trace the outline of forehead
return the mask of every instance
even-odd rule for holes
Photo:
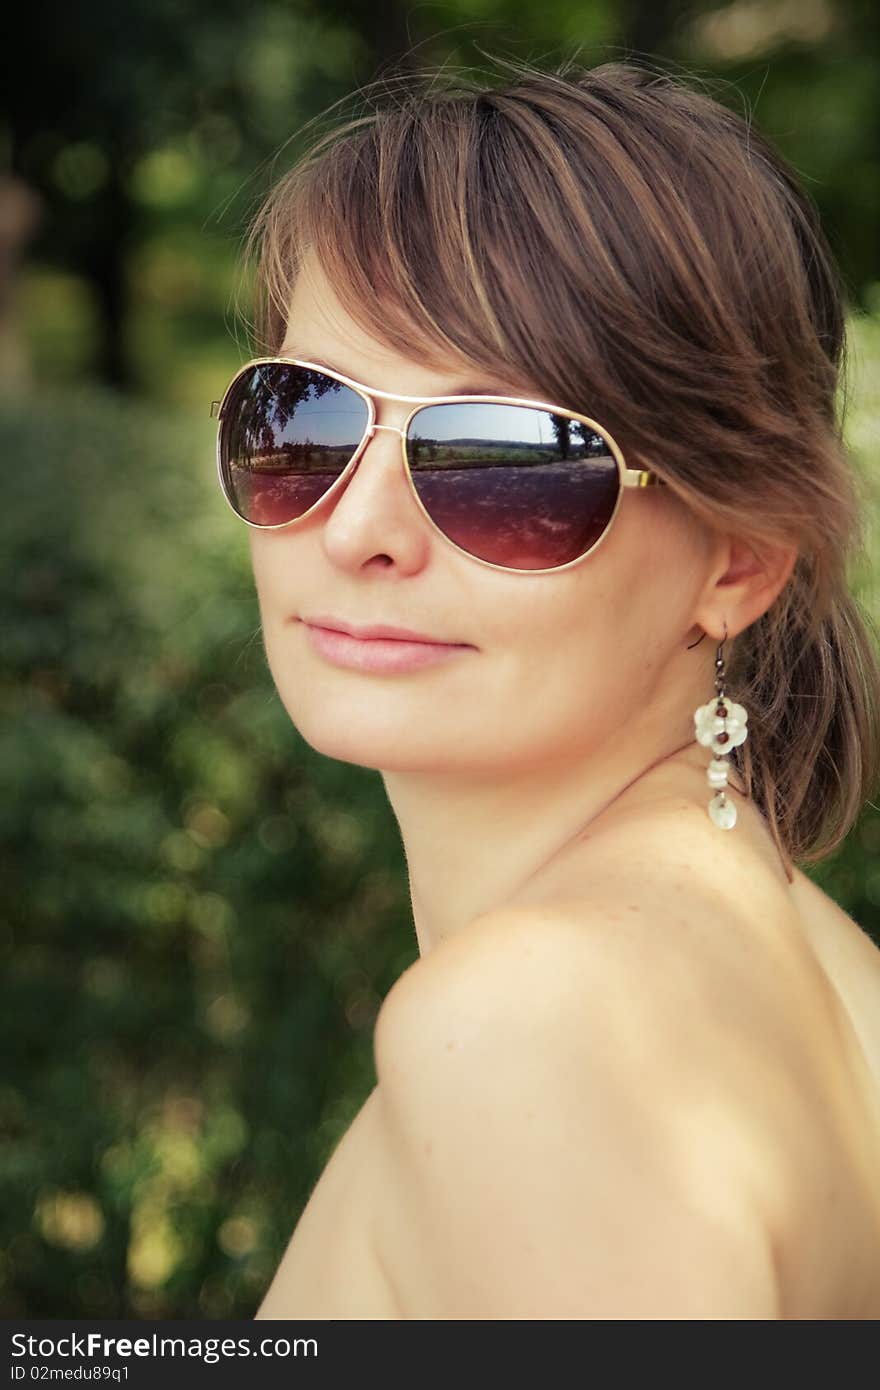
[[[466,394],[496,394],[543,398],[534,385],[459,357],[420,354],[418,358],[402,355],[385,342],[370,335],[348,312],[313,256],[305,256],[293,287],[289,305],[286,333],[279,355],[299,357],[327,367],[366,385],[411,395]]]

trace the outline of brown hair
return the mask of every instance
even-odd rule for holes
[[[876,629],[848,585],[847,566],[856,559],[867,566],[860,480],[849,461],[835,407],[845,355],[845,291],[812,202],[785,161],[746,119],[688,79],[616,60],[587,69],[568,59],[551,72],[517,60],[494,59],[514,77],[505,84],[443,69],[405,75],[386,101],[327,130],[274,186],[250,226],[245,259],[256,256],[257,352],[274,356],[283,342],[290,296],[303,253],[309,246],[352,316],[374,337],[433,364],[450,354],[504,375],[545,399],[586,403],[618,441],[630,467],[652,467],[708,527],[747,538],[754,549],[797,542],[795,569],[771,608],[734,639],[727,654],[727,690],[749,713],[749,738],[732,754],[785,859],[813,863],[837,849],[880,782],[880,677]]]

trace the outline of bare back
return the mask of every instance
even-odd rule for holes
[[[783,1136],[794,1154],[810,1155],[807,1163],[792,1162],[793,1181],[773,1216],[784,1318],[880,1318],[880,951],[854,921],[799,870],[790,885],[765,821],[751,801],[737,796],[738,822],[733,832],[719,831],[707,818],[701,851],[712,856],[718,835],[735,834],[745,871],[729,892],[739,895],[747,879],[756,971],[779,970],[780,942],[794,979],[807,982],[789,990],[781,982],[773,1025],[804,1041],[804,1056],[828,1058],[805,1075],[805,1090],[818,1098],[804,1133]],[[336,1147],[308,1201],[257,1318],[387,1319],[432,1316],[417,1305],[421,1274],[392,1239],[394,1188],[388,1181],[380,1085],[375,1086]],[[709,795],[697,759],[658,769],[616,800],[517,900],[523,905],[588,899],[596,874],[624,867],[618,849],[627,836],[637,836],[651,818],[668,818],[676,800],[703,806]],[[668,878],[670,895],[687,889],[673,871]],[[636,855],[627,873],[638,872]]]

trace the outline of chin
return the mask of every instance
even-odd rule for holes
[[[374,692],[361,692],[359,697],[333,695],[317,683],[312,687],[304,679],[300,685],[292,680],[290,692],[276,681],[276,688],[291,722],[305,742],[317,752],[336,760],[378,769],[389,763],[418,756],[418,746],[431,742],[423,737],[402,740],[405,722],[390,710],[382,708],[382,702]]]

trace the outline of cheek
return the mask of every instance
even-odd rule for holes
[[[587,736],[588,741],[626,716],[630,701],[641,698],[638,682],[632,679],[636,656],[631,646],[635,636],[603,602],[595,600],[589,608],[564,614],[555,613],[533,627],[530,638],[524,625],[511,683],[516,685],[515,697],[521,710],[529,714],[529,722],[572,737]]]
[[[556,738],[592,742],[624,724],[643,708],[659,678],[660,668],[680,626],[686,626],[684,610],[691,595],[692,581],[683,574],[681,545],[665,526],[650,525],[651,518],[631,512],[615,537],[578,567],[558,576],[539,576],[506,585],[492,606],[497,621],[489,625],[495,648],[492,661],[487,662],[485,692],[487,707],[509,708],[524,738],[537,737],[545,746]]]
[[[511,756],[549,758],[572,752],[575,745],[590,746],[625,719],[633,702],[643,700],[643,689],[633,677],[633,666],[641,659],[638,650],[642,634],[613,599],[613,585],[590,575],[590,583],[572,576],[526,583],[514,599],[510,594],[495,623],[485,623],[488,634],[473,717],[485,738],[507,740]]]
[[[248,533],[251,564],[257,591],[261,594],[267,591],[269,583],[270,560],[272,552],[271,547],[268,543],[270,538],[249,527]]]
[[[262,533],[249,528],[251,563],[255,587],[264,623],[269,624],[281,621],[296,609],[297,590],[296,579],[300,563],[294,538],[279,533]]]

